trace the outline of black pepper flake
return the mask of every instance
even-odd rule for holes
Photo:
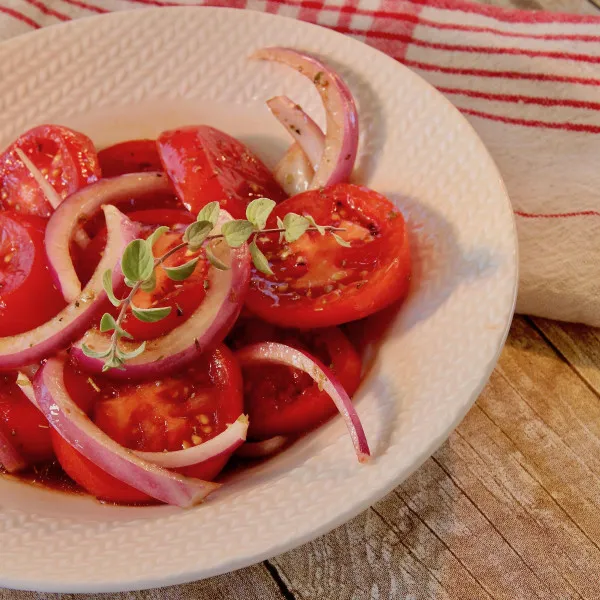
[[[195,338],[194,341],[195,346],[197,351],[200,351],[200,344],[197,338]]]
[[[80,307],[80,305],[79,301],[75,301],[75,307],[78,308]]]
[[[184,312],[182,308],[176,302],[176,308],[177,316],[179,317],[183,316]]]
[[[349,153],[345,156],[345,160],[350,160],[351,158],[351,154]]]

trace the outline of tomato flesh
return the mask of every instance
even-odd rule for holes
[[[29,465],[42,463],[51,461],[54,457],[50,434],[50,427],[46,419],[42,414],[28,399],[16,383],[17,373],[2,373],[0,377],[0,429],[13,444],[16,449]]]
[[[111,146],[102,150],[98,153],[98,157],[103,177],[115,177],[123,174],[143,172],[162,171],[162,167],[155,140],[142,139],[127,141]]]
[[[341,229],[336,233],[351,246],[341,247],[330,233],[322,236],[317,231],[310,231],[291,244],[279,244],[278,235],[259,235],[258,245],[269,261],[274,276],[267,276],[253,269],[247,304],[251,312],[263,319],[278,325],[305,328],[337,325],[368,316],[403,298],[408,290],[410,279],[410,253],[404,220],[393,204],[380,194],[366,188],[348,184],[340,184],[330,188],[305,192],[289,199],[277,206],[271,215],[268,226],[275,227],[277,217],[282,218],[290,212],[312,216],[318,224]]]
[[[177,129],[163,133],[158,139],[159,152],[164,169],[171,179],[180,198],[188,209],[197,214],[203,206],[213,201],[220,201],[221,208],[228,212],[235,218],[245,218],[245,207],[255,198],[266,197],[278,202],[287,197],[267,167],[242,143],[223,132],[208,126],[195,126]]]
[[[249,437],[253,439],[265,439],[279,435],[297,435],[317,427],[337,413],[337,408],[327,393],[319,390],[317,385],[307,373],[283,365],[263,364],[256,363],[243,367],[245,409],[250,419]],[[348,394],[352,396],[360,384],[361,362],[358,353],[343,333],[335,327],[308,332],[280,329],[256,320],[240,322],[230,335],[230,344],[235,348],[264,341],[277,341],[306,351],[330,367]]]
[[[181,450],[209,440],[223,431],[243,413],[243,404],[241,373],[232,352],[221,344],[211,353],[203,355],[189,368],[171,376],[141,383],[118,383],[102,377],[93,377],[93,383],[100,391],[87,389],[81,379],[74,384],[72,378],[65,381],[69,392],[78,403],[84,398],[94,397],[93,406],[88,408],[90,416],[96,425],[121,445],[134,450],[154,452]],[[104,500],[127,503],[152,501],[148,496],[120,482],[91,463],[76,450],[55,437],[54,442],[56,454],[65,472],[90,493]],[[177,469],[182,474],[208,480],[214,479],[225,465],[230,456],[224,455],[198,465]]]
[[[0,212],[0,337],[16,335],[32,329],[44,323],[57,314],[65,305],[64,299],[54,284],[48,266],[44,243],[46,220],[40,217],[8,212]]]
[[[93,142],[85,135],[65,127],[53,125],[43,125],[30,130],[18,138],[0,157],[0,206],[4,209],[14,209],[26,214],[49,217],[53,210],[41,188],[16,153],[17,148],[22,150],[63,199],[74,192],[99,179],[101,173],[95,148]]]

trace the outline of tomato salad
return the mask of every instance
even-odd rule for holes
[[[358,115],[350,91],[338,74],[314,58],[283,47],[257,51],[255,58],[283,63],[305,75],[321,95],[327,116],[325,133],[297,104],[283,96],[266,103],[294,140],[272,173],[244,143],[208,125],[188,126],[162,133],[157,139],[131,140],[98,151],[86,135],[59,125],[38,126],[15,140],[0,158],[0,462],[5,472],[18,474],[53,463],[85,491],[103,501],[130,504],[165,503],[187,508],[220,487],[215,480],[234,454],[242,459],[269,456],[340,412],[360,462],[370,457],[367,439],[351,400],[361,381],[361,355],[341,328],[400,302],[407,293],[410,276],[410,256],[404,219],[392,203],[377,192],[349,182],[358,147]]]

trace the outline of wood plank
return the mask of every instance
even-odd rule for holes
[[[0,600],[75,600],[75,598],[84,598],[88,600],[229,600],[236,598],[247,600],[288,600],[280,590],[263,564],[259,564],[245,569],[228,574],[193,583],[151,590],[127,593],[76,595],[43,593],[0,589]]]

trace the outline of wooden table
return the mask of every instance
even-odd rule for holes
[[[134,594],[96,596],[104,600],[112,598],[283,600],[463,600],[600,599],[600,330],[516,316],[505,349],[490,382],[471,411],[438,452],[394,492],[355,519],[320,539],[273,559],[238,572],[187,585]],[[489,4],[600,15],[587,0],[492,0]],[[0,600],[52,599],[55,595],[0,590]]]

